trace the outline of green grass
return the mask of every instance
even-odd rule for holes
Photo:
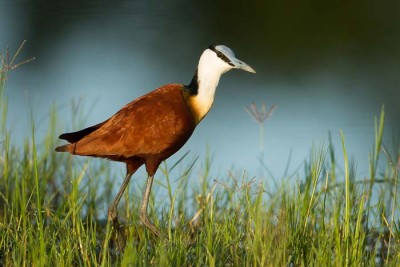
[[[106,210],[122,180],[122,174],[114,174],[109,170],[110,163],[103,160],[78,160],[71,156],[54,152],[60,127],[57,121],[56,108],[51,106],[47,135],[38,140],[35,135],[34,123],[28,137],[18,146],[21,140],[14,140],[12,133],[7,128],[7,98],[4,92],[7,71],[1,71],[0,76],[0,107],[1,111],[0,154],[0,266],[150,266],[382,266],[400,266],[400,235],[399,206],[397,195],[400,164],[399,159],[400,145],[394,142],[390,148],[383,145],[384,109],[375,124],[375,140],[371,140],[370,169],[369,177],[357,177],[354,162],[348,159],[345,134],[341,132],[342,147],[338,154],[330,141],[327,149],[322,145],[312,148],[303,170],[290,177],[279,180],[277,188],[271,191],[268,181],[258,177],[248,177],[244,174],[230,174],[215,181],[209,174],[212,161],[209,157],[194,164],[186,154],[175,163],[169,161],[161,166],[150,204],[150,218],[169,236],[170,242],[165,242],[156,238],[140,222],[138,212],[145,179],[133,179],[119,207],[119,217],[124,221],[128,244],[122,253],[114,249],[110,226],[105,219]],[[192,181],[200,181],[200,186],[191,186]],[[338,161],[344,161],[342,170]],[[162,197],[159,193],[162,189],[165,193]]]

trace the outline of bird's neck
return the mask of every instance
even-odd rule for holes
[[[191,82],[186,88],[187,95],[186,99],[189,107],[194,117],[196,124],[198,124],[207,114],[211,108],[213,103],[215,94],[219,81],[221,74],[210,69],[204,68],[198,68],[198,69]]]

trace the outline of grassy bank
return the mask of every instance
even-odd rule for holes
[[[111,265],[154,266],[383,266],[400,266],[400,207],[397,195],[400,165],[399,158],[400,145],[396,144],[389,147],[383,146],[384,110],[375,123],[375,140],[371,141],[370,168],[368,177],[358,177],[353,162],[349,160],[346,150],[345,134],[341,134],[343,146],[337,149],[332,146],[313,148],[302,170],[294,176],[280,181],[277,189],[269,190],[266,181],[256,177],[237,176],[230,174],[218,181],[209,175],[210,159],[205,159],[192,170],[192,162],[187,159],[162,165],[159,186],[166,191],[166,198],[157,197],[155,190],[150,205],[150,218],[169,236],[170,242],[165,242],[156,238],[141,224],[138,214],[142,189],[131,189],[129,193],[125,194],[119,209],[119,216],[124,221],[127,244],[124,252],[116,252],[111,236],[110,227],[104,219],[104,212],[114,196],[119,183],[114,184],[114,179],[105,160],[98,166],[88,160],[78,161],[70,156],[53,152],[59,127],[55,107],[50,111],[47,135],[39,140],[35,138],[34,125],[21,146],[17,146],[12,134],[6,127],[7,113],[7,98],[5,92],[5,83],[8,71],[3,63],[0,85],[1,130],[0,135],[0,264],[6,266],[107,266]],[[178,165],[182,171],[179,176],[171,177],[170,173]],[[199,187],[190,187],[190,181],[201,180]],[[344,161],[344,166],[339,166],[338,161]]]

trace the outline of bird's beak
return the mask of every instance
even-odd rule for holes
[[[234,66],[234,68],[240,69],[248,72],[255,73],[257,72],[251,67],[249,65],[238,59],[235,58],[231,60],[231,62]]]

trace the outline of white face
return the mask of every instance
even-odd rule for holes
[[[229,48],[223,45],[216,45],[209,48],[204,51],[200,59],[199,63],[199,67],[205,66],[216,73],[220,75],[234,68],[241,69],[250,72],[255,73],[255,71],[248,65],[242,61],[236,58],[234,52]]]
[[[251,72],[255,72],[252,68],[245,63],[235,58],[234,52],[226,46],[220,45],[212,46],[205,50],[201,56],[199,62],[197,73],[198,91],[195,97],[193,97],[191,105],[196,115],[196,123],[199,123],[204,117],[210,109],[213,103],[216,89],[220,78],[222,74],[234,68],[236,68]]]
[[[234,67],[227,63],[217,56],[217,53],[209,49],[206,49],[201,56],[199,62],[199,70],[207,69],[206,73],[207,72],[213,72],[214,74],[221,75],[226,72],[232,69]]]
[[[214,45],[216,46],[211,46],[203,52],[205,63],[210,67],[215,65],[215,70],[220,70],[221,74],[226,72],[234,68],[239,69],[250,72],[255,73],[254,69],[242,61],[236,58],[234,52],[229,47],[222,45]]]

